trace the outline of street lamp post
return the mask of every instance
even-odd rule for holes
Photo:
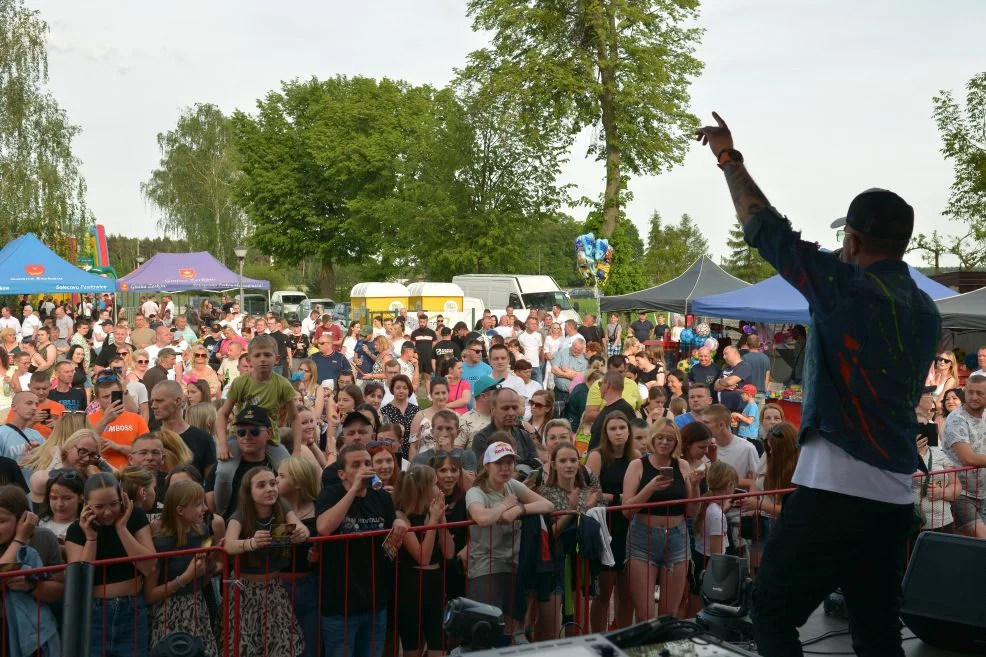
[[[247,252],[247,246],[238,246],[234,248],[234,253],[238,260],[239,270],[239,301],[241,312],[245,312],[245,305],[243,285],[243,273],[244,263]]]

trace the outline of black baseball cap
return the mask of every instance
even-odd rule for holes
[[[256,405],[252,405],[244,408],[236,417],[235,425],[250,425],[270,428],[272,426],[270,418],[265,409]]]
[[[908,241],[912,236],[914,224],[914,209],[898,195],[885,189],[871,188],[857,195],[850,204],[846,217],[839,218],[831,224],[831,228],[836,229],[848,226],[859,233],[876,238],[895,241]]]
[[[354,410],[348,413],[343,420],[342,423],[343,428],[355,423],[360,423],[373,427],[373,422],[362,413]]]

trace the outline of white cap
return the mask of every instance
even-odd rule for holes
[[[483,462],[484,465],[497,461],[507,456],[516,457],[516,453],[510,444],[505,442],[497,442],[489,445],[484,453]]]

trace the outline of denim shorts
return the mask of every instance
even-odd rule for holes
[[[655,566],[669,567],[686,561],[689,548],[689,537],[686,525],[683,521],[675,527],[668,529],[650,526],[640,521],[636,515],[630,524],[627,540],[627,560],[643,561]]]
[[[959,495],[957,499],[952,503],[952,509],[955,521],[955,526],[960,529],[971,527],[978,521],[986,524],[986,500],[973,498],[963,495]]]

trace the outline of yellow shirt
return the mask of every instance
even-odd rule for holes
[[[641,409],[642,403],[637,384],[631,380],[626,379],[622,393],[622,398],[636,410]],[[600,381],[596,381],[589,389],[586,404],[586,408],[599,407],[604,404],[600,391]]]

